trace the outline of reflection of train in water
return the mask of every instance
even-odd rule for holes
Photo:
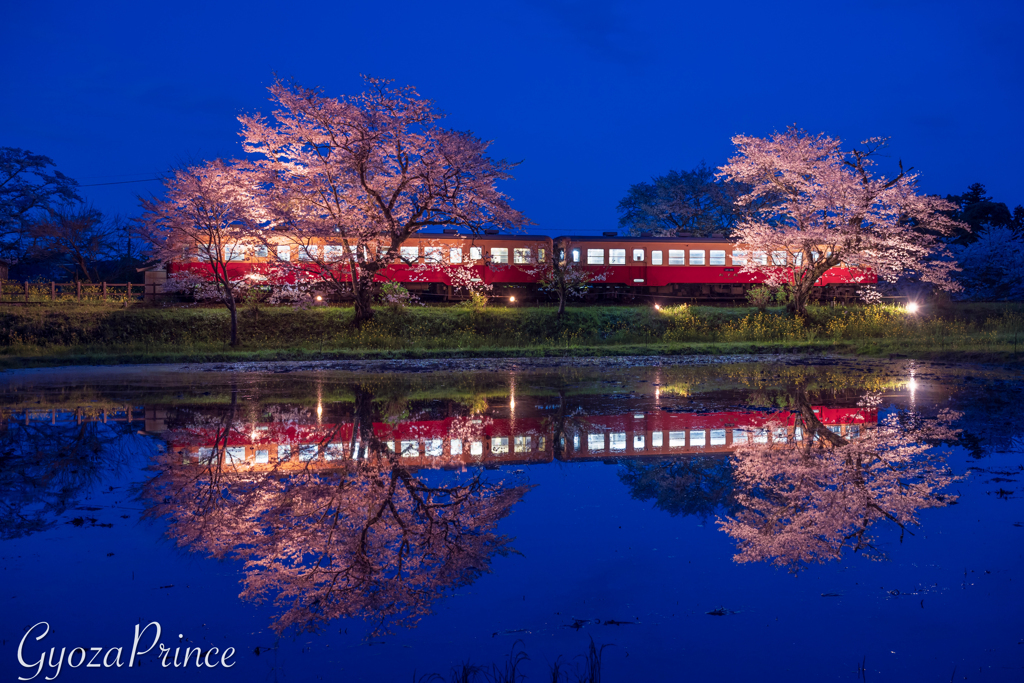
[[[641,412],[612,415],[592,415],[563,422],[560,430],[554,417],[510,419],[474,418],[461,417],[391,424],[373,423],[373,434],[383,448],[395,454],[410,468],[449,468],[548,463],[557,456],[567,462],[622,458],[649,459],[695,455],[725,455],[742,444],[804,439],[794,412],[735,411],[699,413]],[[187,462],[212,462],[223,452],[225,464],[256,471],[338,467],[367,456],[369,447],[353,436],[352,423],[322,424],[287,421],[239,425],[223,434],[210,427],[166,430],[164,410],[147,410],[147,431],[163,432],[170,448],[180,453]],[[877,411],[857,408],[832,408],[820,406],[813,409],[823,424],[851,441],[877,423]]]

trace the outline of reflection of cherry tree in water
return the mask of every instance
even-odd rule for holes
[[[737,562],[767,561],[796,570],[806,563],[838,559],[845,548],[880,556],[869,532],[874,523],[888,519],[903,531],[916,523],[919,509],[944,505],[948,499],[939,492],[954,479],[936,445],[955,441],[958,431],[949,426],[958,415],[947,410],[931,421],[912,413],[891,415],[851,441],[829,430],[817,417],[803,390],[795,390],[794,402],[798,412],[796,424],[802,431],[802,440],[791,438],[764,443],[749,443],[736,448],[733,455],[740,511],[719,521],[719,526],[738,542]],[[869,394],[861,404],[872,408],[879,401]]]
[[[469,584],[489,568],[492,556],[512,552],[509,539],[496,533],[497,524],[528,489],[485,480],[479,475],[461,476],[458,481],[431,483],[439,476],[416,477],[373,431],[373,395],[356,386],[352,433],[338,471],[317,470],[309,463],[303,468],[258,473],[228,464],[216,451],[204,462],[187,462],[169,453],[143,494],[152,502],[151,514],[168,518],[170,535],[182,546],[220,558],[235,557],[245,561],[244,598],[259,601],[271,599],[284,610],[273,625],[276,630],[315,630],[338,617],[361,617],[374,622],[374,633],[386,632],[391,626],[413,626],[445,592]],[[328,426],[316,434],[322,449],[339,438],[340,426]],[[234,401],[222,418],[224,435],[235,418]]]
[[[137,438],[131,424],[124,422],[105,423],[93,420],[78,422],[74,415],[66,412],[55,424],[40,420],[0,419],[0,539],[8,540],[43,531],[53,526],[60,515],[77,505],[80,498],[102,479],[119,473],[130,458]]]
[[[684,458],[657,462],[646,462],[631,460],[622,463],[619,475],[620,480],[629,487],[632,497],[642,501],[653,500],[654,506],[673,515],[693,515],[705,519],[722,512],[733,515],[738,509],[734,493],[733,469],[729,459],[722,457],[697,455]]]

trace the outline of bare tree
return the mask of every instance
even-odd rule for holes
[[[109,257],[114,246],[116,229],[115,222],[105,220],[101,212],[93,207],[82,204],[76,205],[65,204],[57,207],[51,207],[46,217],[31,224],[28,232],[31,243],[28,253],[40,260],[50,261],[67,273],[70,278],[90,282],[98,278],[96,267],[98,262]]]

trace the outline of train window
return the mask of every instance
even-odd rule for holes
[[[513,253],[514,263],[519,264],[525,264],[531,262],[531,249],[527,248],[514,248]]]
[[[443,440],[440,438],[434,438],[426,441],[426,455],[432,457],[440,457],[443,453]]]
[[[668,260],[669,265],[685,265],[685,250],[669,250],[668,255],[669,253]]]
[[[734,445],[747,443],[747,434],[746,430],[742,429],[733,429],[733,443]]]
[[[458,264],[462,263],[463,257],[463,252],[461,247],[452,247],[449,252],[450,258],[450,262],[454,264]]]
[[[700,265],[705,265],[705,250],[690,250],[689,252],[690,264],[695,266]]]
[[[482,260],[483,256],[482,255],[482,247],[471,247],[470,250],[470,257],[469,255],[470,260]]]
[[[286,245],[280,245],[276,247],[276,253],[278,260],[286,262],[290,261],[290,252],[291,254],[290,246]]]
[[[626,262],[626,249],[609,249],[609,264],[614,265],[624,265]]]
[[[645,446],[645,436],[641,434],[642,435],[634,435],[633,440],[633,448],[634,452],[639,452],[644,450]]]
[[[311,261],[316,259],[318,255],[318,247],[315,245],[300,245],[298,251],[298,256],[300,261]]]
[[[633,262],[644,262],[644,249],[633,249]]]
[[[811,254],[811,258],[812,262],[816,262],[819,258],[820,255],[818,251],[812,249]]]
[[[400,453],[401,457],[417,457],[419,454],[419,445],[418,441],[412,440],[400,442],[401,449]]]
[[[246,257],[246,246],[239,244],[227,244],[224,248],[224,258],[228,261],[243,261]]]
[[[545,249],[543,248],[539,248],[538,251],[538,262],[542,264],[545,260]]]
[[[706,444],[706,434],[705,430],[692,430],[689,432],[690,440],[690,446],[703,448]]]
[[[408,262],[414,262],[418,260],[419,256],[419,251],[418,247],[410,247],[402,246],[400,249],[400,255],[402,260]]]
[[[529,453],[532,449],[532,440],[531,436],[514,436],[514,451],[517,453]]]
[[[801,252],[797,252],[794,256],[794,265],[797,266],[801,266],[802,264],[803,257],[803,253]]]
[[[561,262],[565,260],[565,250],[563,249],[559,249],[557,253],[558,255],[557,257],[559,262]]]
[[[746,265],[747,259],[747,252],[744,250],[734,250],[732,253],[732,264],[735,266],[742,266]]]
[[[660,430],[656,432],[652,432],[652,448],[661,448],[663,445],[663,434]]]
[[[501,248],[491,247],[491,262],[498,264],[508,264],[508,248]]]
[[[713,266],[724,266],[726,262],[725,259],[725,250],[710,250],[710,259],[709,264]]]
[[[588,451],[603,451],[605,447],[605,440],[603,432],[596,434],[587,434],[588,447]]]
[[[537,450],[540,451],[544,451],[545,449],[545,438],[543,435],[539,435],[538,438],[538,443]]]
[[[609,449],[612,451],[626,451],[627,441],[626,435],[623,431],[622,433],[611,433],[609,436]]]
[[[462,444],[462,440],[457,438],[452,438],[450,444],[450,452],[453,456],[462,454],[463,450]]]
[[[773,441],[781,443],[784,443],[788,441],[788,431],[786,427],[779,427],[774,430],[773,435]]]
[[[753,440],[754,444],[755,443],[763,444],[768,443],[768,430],[763,428],[758,430],[754,433]]]
[[[303,444],[298,446],[298,456],[300,461],[307,462],[314,460],[317,456],[317,446],[314,444]]]
[[[277,455],[278,461],[286,461],[290,459],[291,453],[291,448],[290,444],[282,444],[277,446]]]
[[[788,254],[784,251],[773,251],[771,254],[772,264],[778,266],[783,266],[787,265],[787,258]]]
[[[669,431],[669,448],[684,448],[686,445],[686,431]]]
[[[847,439],[853,439],[858,438],[860,434],[860,425],[847,425]]]
[[[254,256],[258,258],[266,258],[268,255],[268,248],[264,245],[260,245],[254,248]]]
[[[504,454],[509,452],[509,441],[508,437],[491,437],[491,452],[494,454]]]
[[[587,249],[587,263],[591,265],[604,265],[604,249]]]
[[[344,259],[344,250],[343,246],[333,245],[326,245],[324,248],[324,260],[329,262],[340,261]]]
[[[762,251],[755,251],[753,254],[753,260],[755,264],[760,265],[767,265],[767,253]]]
[[[470,454],[473,456],[482,456],[483,452],[483,443],[480,441],[476,441],[471,443],[470,448]]]
[[[428,246],[424,248],[424,258],[426,263],[439,263],[443,261],[443,252],[441,247]]]
[[[573,448],[578,451],[580,448],[580,437],[579,433],[575,433],[573,436]]]
[[[651,252],[651,265],[662,265],[662,251],[657,250]]]
[[[794,431],[794,441],[803,441],[802,427],[800,426],[795,426]]]
[[[716,446],[726,445],[726,430],[724,429],[710,430],[710,445]]]
[[[580,250],[578,249],[573,249],[572,252],[572,261],[577,263],[580,262]]]

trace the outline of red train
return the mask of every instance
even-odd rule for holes
[[[488,231],[478,236],[447,231],[440,233],[418,233],[407,240],[400,249],[403,261],[379,272],[377,281],[394,281],[423,296],[437,300],[456,300],[466,298],[466,280],[492,285],[491,296],[530,300],[544,297],[538,284],[553,258],[593,275],[589,299],[642,297],[675,298],[690,300],[741,300],[749,288],[764,281],[764,274],[741,271],[744,264],[751,260],[790,269],[800,264],[789,263],[784,252],[751,252],[724,237],[628,237],[606,232],[602,237],[576,236],[500,235]],[[314,269],[327,258],[345,278],[344,251],[338,245],[314,244],[303,246],[281,244],[272,255],[266,247],[254,248],[226,245],[229,271],[234,275],[270,269],[274,263],[306,261]],[[816,299],[852,300],[861,286],[878,282],[873,274],[842,265],[828,270],[816,285]],[[192,260],[171,264],[168,271],[192,270],[201,272],[210,266]]]

